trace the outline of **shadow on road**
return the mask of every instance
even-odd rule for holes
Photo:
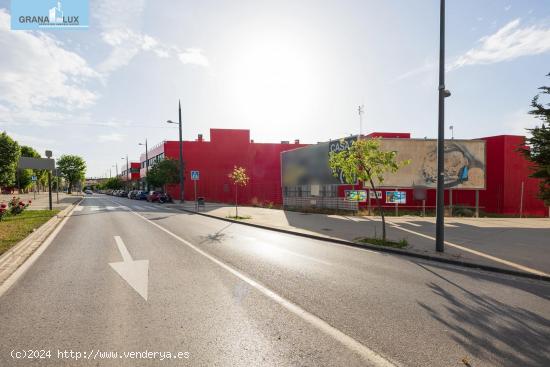
[[[222,232],[224,231],[234,224],[233,223],[229,223],[216,232],[212,234],[208,234],[207,236],[201,236],[202,240],[198,243],[200,244],[209,243],[220,243],[225,239],[226,235],[226,234]]]
[[[418,302],[433,318],[445,326],[451,333],[451,337],[474,357],[483,360],[490,360],[499,366],[538,366],[548,366],[550,359],[550,320],[524,308],[507,304],[488,296],[478,296],[434,271],[418,263],[416,264],[462,291],[466,299],[457,297],[433,282],[426,284],[442,301],[441,305],[443,310],[432,307],[422,302]],[[548,294],[542,297],[548,299]]]

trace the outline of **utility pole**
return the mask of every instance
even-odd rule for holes
[[[444,108],[444,99],[450,96],[450,92],[445,89],[445,0],[440,0],[440,46],[439,59],[438,112],[438,129],[437,152],[437,183],[436,206],[436,252],[444,252],[444,181],[445,177],[444,172],[444,137],[445,133]]]
[[[184,201],[184,171],[183,152],[182,129],[181,103],[181,101],[178,101],[179,105],[178,106],[178,113],[179,119],[178,123],[179,129],[179,155],[180,167],[179,171],[180,191],[180,195],[181,203],[185,202]],[[172,124],[176,124],[177,123],[169,120],[165,122]]]
[[[181,203],[185,202],[184,201],[184,173],[183,152],[182,130],[181,102],[179,101],[178,100],[179,108],[179,147],[180,169],[180,193]]]
[[[149,191],[148,180],[147,182],[148,170],[149,163],[148,156],[148,150],[147,139],[145,139],[145,144],[142,143],[138,143],[138,145],[144,145],[145,147],[146,152],[145,153],[145,159],[146,177],[145,181],[146,191]]]

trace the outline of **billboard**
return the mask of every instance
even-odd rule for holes
[[[411,160],[410,164],[402,168],[396,173],[387,173],[381,186],[392,188],[423,186],[429,188],[435,188],[437,177],[437,141],[425,139],[381,139],[381,151],[396,151],[398,161]],[[281,153],[282,185],[289,186],[320,184],[344,184],[342,177],[334,177],[328,165],[329,151],[337,152],[348,148],[357,138],[353,136],[341,140],[325,142]],[[445,140],[445,187],[449,188],[470,189],[485,189],[485,140]]]
[[[402,191],[386,191],[386,198],[385,202],[388,204],[396,204],[394,203],[401,204],[406,204],[406,192]]]
[[[367,198],[367,191],[365,190],[345,190],[345,199],[346,201],[359,202],[366,202]]]

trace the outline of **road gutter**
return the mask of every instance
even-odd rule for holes
[[[25,273],[45,250],[56,236],[72,214],[75,208],[83,201],[82,197],[80,200],[72,204],[53,217],[24,239],[18,243],[0,257],[0,297]]]
[[[364,243],[358,243],[326,236],[316,235],[295,231],[237,220],[217,216],[210,214],[198,212],[183,208],[175,208],[177,209],[186,212],[224,221],[244,225],[278,232],[342,245],[388,253],[438,262],[469,268],[477,269],[497,273],[550,282],[550,276],[539,273],[533,273],[515,270],[504,269],[492,266],[440,257],[418,253],[387,247],[377,246]]]

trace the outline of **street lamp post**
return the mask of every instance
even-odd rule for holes
[[[180,100],[179,102],[179,107],[178,111],[179,115],[179,152],[180,168],[179,173],[180,179],[179,177],[180,185],[180,197],[182,204],[184,201],[184,173],[183,152],[182,129],[181,105],[181,104]],[[171,123],[174,124],[176,123],[168,119],[167,123]]]
[[[126,159],[126,185],[129,190],[130,181],[128,176],[129,172],[128,161],[128,155],[126,155],[126,158],[122,157],[121,159],[123,160]]]
[[[444,117],[444,99],[450,96],[450,92],[445,89],[445,0],[440,0],[440,36],[439,73],[438,100],[439,104],[438,109],[438,129],[437,152],[437,183],[436,206],[436,252],[444,252],[444,130],[445,126]]]
[[[451,132],[451,139],[454,140],[454,127],[455,126],[451,125],[450,124],[449,129]]]
[[[145,143],[140,143],[137,145],[145,146],[145,151],[146,149],[145,155],[145,159],[146,159],[145,163],[146,173],[146,177],[145,181],[146,191],[149,191],[148,180],[147,182],[148,170],[149,163],[148,158],[148,152],[147,139],[145,139]]]

